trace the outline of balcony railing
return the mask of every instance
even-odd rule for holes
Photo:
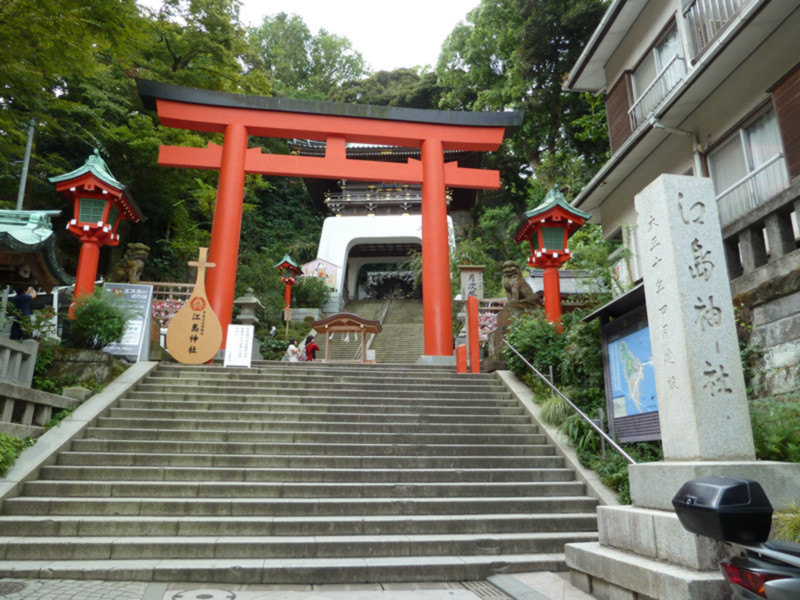
[[[631,130],[635,131],[657,107],[666,96],[684,79],[686,72],[686,67],[684,59],[676,55],[666,64],[636,100],[628,111],[631,125]]]
[[[757,169],[747,175],[719,194],[716,199],[718,206],[721,226],[725,227],[753,210],[786,188],[789,184],[786,166],[783,154],[779,153],[767,161]]]
[[[747,4],[750,0],[692,0],[683,8],[683,15],[686,22],[688,34],[692,43],[693,58],[699,55],[714,39],[723,28],[740,10],[742,6]]]

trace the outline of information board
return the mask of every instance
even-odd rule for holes
[[[152,307],[153,287],[148,285],[117,283],[106,283],[102,286],[105,291],[121,298],[129,315],[122,341],[108,345],[104,348],[105,352],[115,355],[122,356],[131,361],[148,360],[149,356],[150,326],[152,314]]]
[[[224,367],[233,366],[239,366],[250,367],[251,363],[254,334],[254,325],[238,325],[230,324],[228,328],[224,362]]]

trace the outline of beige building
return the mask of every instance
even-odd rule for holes
[[[617,265],[621,277],[635,283],[641,276],[633,197],[662,172],[710,177],[715,187],[733,297],[751,308],[756,342],[767,351],[762,392],[779,393],[800,388],[800,260],[798,218],[800,211],[800,1],[788,0],[613,0],[564,85],[567,90],[605,94],[612,157],[573,201],[576,207],[593,213],[603,227],[605,237],[622,239],[631,256]]]

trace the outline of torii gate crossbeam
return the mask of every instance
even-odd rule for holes
[[[222,146],[210,144],[205,148],[161,146],[158,164],[171,167],[219,169],[220,173],[208,260],[218,265],[208,273],[206,286],[209,299],[225,330],[231,321],[238,255],[245,173],[295,177],[310,177],[422,184],[422,229],[423,301],[426,356],[451,356],[453,352],[446,194],[446,187],[497,189],[500,185],[498,171],[462,168],[455,163],[444,163],[444,150],[496,151],[508,127],[518,127],[523,115],[517,112],[485,113],[407,109],[259,97],[187,88],[137,79],[138,90],[146,107],[156,109],[164,126],[225,134]],[[325,157],[264,154],[260,148],[248,148],[249,136],[326,140]],[[345,149],[349,142],[419,147],[421,160],[395,163],[347,159]]]

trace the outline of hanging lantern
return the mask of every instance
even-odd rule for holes
[[[557,185],[554,185],[539,206],[525,213],[526,221],[514,237],[516,243],[528,240],[532,252],[527,262],[530,266],[543,269],[545,314],[550,322],[557,324],[561,322],[561,299],[558,269],[572,257],[568,245],[568,239],[587,219],[591,218],[591,214],[580,211],[569,205]]]

